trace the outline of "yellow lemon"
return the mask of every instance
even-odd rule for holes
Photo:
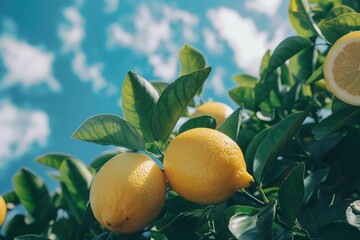
[[[203,204],[213,204],[221,202],[229,198],[239,189],[245,188],[251,185],[254,181],[252,176],[247,173],[243,153],[237,144],[230,138],[226,135],[216,130],[204,128],[194,128],[179,135],[170,143],[165,153],[164,162],[164,169],[169,183],[173,190],[186,199],[193,202]]]
[[[96,175],[93,181],[90,192],[90,204],[95,217],[104,227],[112,231],[123,233],[128,233],[140,231],[156,218],[164,206],[166,193],[166,184],[165,177],[159,166],[150,158],[146,155],[135,153],[123,153],[114,157],[103,166]]]
[[[351,105],[360,106],[360,31],[356,31],[348,34],[340,38],[331,48],[326,57],[324,65],[324,75],[328,89],[339,99]]]
[[[234,110],[229,106],[225,104],[218,102],[213,102],[209,101],[197,107],[196,111],[191,115],[191,118],[196,117],[207,115],[211,116],[211,117],[215,118],[218,127],[223,123],[228,116],[232,114]]]
[[[7,209],[6,203],[1,195],[0,196],[0,227],[4,222],[6,217]]]

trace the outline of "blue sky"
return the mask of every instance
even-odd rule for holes
[[[247,73],[257,76],[261,58],[267,49],[273,49],[285,37],[294,34],[287,20],[287,1],[283,0],[199,1],[141,1],[119,0],[84,1],[40,1],[2,0],[0,4],[0,194],[12,189],[12,176],[23,166],[31,169],[53,184],[46,175],[47,168],[33,162],[35,157],[50,152],[64,152],[78,157],[88,164],[98,153],[111,148],[73,140],[69,137],[85,119],[96,114],[111,113],[122,115],[120,106],[122,82],[128,70],[132,70],[149,80],[172,81],[176,79],[179,67],[177,56],[179,50],[186,43],[202,51],[213,71],[205,85],[204,99],[213,99],[237,107],[227,95],[227,91],[236,84],[230,78],[235,73]]]

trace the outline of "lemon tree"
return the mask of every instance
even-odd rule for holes
[[[5,216],[0,239],[183,239],[258,239],[263,240],[308,239],[360,239],[358,198],[360,200],[360,115],[359,100],[360,5],[358,1],[342,0],[289,0],[288,11],[290,22],[297,34],[285,39],[275,48],[265,52],[257,75],[234,74],[234,88],[229,90],[229,96],[239,107],[224,111],[218,106],[191,117],[192,110],[201,110],[208,101],[201,96],[212,69],[200,51],[188,45],[179,51],[180,70],[178,78],[170,83],[158,81],[153,82],[131,71],[126,74],[122,88],[122,104],[123,116],[104,114],[89,117],[73,134],[72,138],[93,144],[112,145],[115,149],[100,154],[88,165],[71,154],[51,153],[39,156],[35,161],[52,169],[51,175],[60,185],[53,191],[33,170],[22,168],[13,177],[13,190],[2,194],[5,204],[0,203],[0,223]],[[189,117],[179,128],[175,128],[181,117]],[[226,114],[219,118],[218,112]]]

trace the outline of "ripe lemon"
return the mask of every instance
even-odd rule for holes
[[[338,98],[351,105],[360,106],[360,31],[356,31],[348,34],[340,38],[331,48],[326,57],[324,65],[324,75],[328,89]]]
[[[123,233],[127,233],[136,232],[143,229],[160,213],[165,203],[166,185],[165,177],[159,166],[150,158],[142,154],[134,153],[123,153],[114,157],[105,164],[96,175],[93,181],[90,192],[90,204],[95,217],[104,227],[112,231]]]
[[[0,196],[0,227],[4,222],[6,217],[7,209],[6,203],[1,195]]]
[[[216,130],[204,128],[194,128],[179,135],[170,143],[165,153],[164,160],[164,169],[169,183],[173,190],[186,199],[196,203],[205,204],[213,204],[221,202],[229,198],[239,189],[248,187],[254,182],[253,177],[247,173],[243,153],[237,144],[230,138],[226,135]]]
[[[211,117],[215,118],[218,127],[223,123],[228,116],[232,114],[234,110],[229,106],[225,104],[218,102],[207,102],[197,107],[196,111],[191,115],[191,118],[196,117],[207,115],[211,116]]]

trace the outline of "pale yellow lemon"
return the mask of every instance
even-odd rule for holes
[[[2,196],[0,194],[0,226],[4,223],[6,216],[7,212],[7,208],[6,203]]]
[[[226,118],[232,114],[234,110],[229,106],[223,103],[209,101],[197,107],[195,112],[190,116],[192,118],[201,116],[208,115],[214,118],[215,118],[217,124],[216,126],[218,127],[224,122]]]

